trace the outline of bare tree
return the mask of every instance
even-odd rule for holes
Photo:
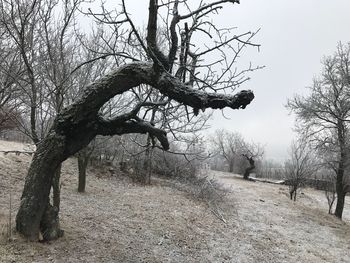
[[[248,179],[250,174],[255,168],[255,162],[263,156],[263,148],[260,144],[254,143],[250,143],[246,142],[241,134],[237,132],[231,132],[224,130],[217,130],[214,135],[211,139],[212,146],[215,152],[225,159],[229,166],[229,172],[233,172],[235,171],[243,174],[244,179]]]
[[[294,141],[291,146],[290,151],[290,159],[287,160],[284,165],[286,182],[289,187],[290,199],[296,201],[297,192],[299,188],[300,188],[305,184],[305,180],[313,175],[316,171],[316,164],[311,150],[305,140],[300,140],[298,141]]]
[[[242,153],[242,148],[244,144],[244,140],[241,134],[237,132],[231,132],[224,130],[217,130],[212,138],[212,142],[214,150],[218,153],[225,159],[228,164],[229,168],[229,172],[233,172],[234,171],[235,163],[240,157]]]
[[[22,103],[22,118],[16,118],[22,120],[20,130],[27,135],[37,144],[47,135],[55,117],[81,90],[83,86],[101,76],[107,67],[105,62],[102,67],[93,63],[100,58],[106,58],[106,54],[101,56],[92,52],[84,46],[80,44],[81,38],[88,39],[77,32],[76,25],[76,19],[78,8],[85,1],[81,0],[51,0],[47,1],[37,0],[32,2],[28,1],[14,0],[10,1],[0,1],[1,21],[7,40],[7,45],[16,55],[16,63],[1,63],[0,68],[1,72],[9,79],[8,83],[17,87],[17,94]],[[60,177],[61,169],[58,165],[52,186],[54,208],[59,212],[60,204]],[[100,38],[93,38],[94,43],[90,40],[85,42],[91,49],[101,44]],[[82,168],[83,161],[78,167]]]
[[[129,111],[107,119],[99,113],[104,104],[114,97],[145,84],[150,86],[170,100],[192,107],[195,115],[201,110],[208,108],[217,109],[228,107],[235,109],[245,108],[255,97],[250,90],[239,91],[234,95],[223,95],[216,92],[212,93],[207,92],[208,89],[218,90],[222,88],[230,89],[237,84],[232,78],[235,71],[231,69],[232,65],[228,65],[224,74],[210,73],[216,79],[208,88],[206,84],[206,75],[202,78],[196,74],[196,69],[200,73],[199,57],[214,51],[219,51],[224,46],[234,42],[250,45],[251,33],[235,36],[226,40],[222,40],[213,47],[186,53],[192,53],[192,59],[182,65],[189,74],[180,73],[176,74],[176,59],[181,49],[179,45],[179,22],[187,20],[189,24],[195,16],[199,16],[204,22],[210,14],[219,10],[223,4],[233,4],[237,1],[219,1],[206,4],[202,1],[199,7],[182,15],[178,11],[186,9],[186,1],[171,1],[162,5],[155,0],[150,0],[146,41],[142,38],[131,19],[125,5],[125,1],[122,1],[122,10],[118,19],[113,22],[117,25],[123,25],[127,29],[126,33],[129,37],[129,44],[136,43],[147,55],[148,61],[136,61],[132,58],[115,70],[86,87],[83,94],[71,105],[60,112],[55,119],[47,135],[38,146],[29,169],[22,196],[21,203],[16,219],[16,227],[18,231],[31,240],[37,240],[40,232],[45,233],[45,239],[54,239],[59,237],[62,233],[59,226],[58,214],[49,203],[49,195],[52,179],[57,168],[63,161],[83,148],[97,135],[111,135],[133,133],[148,133],[153,138],[152,143],[156,145],[156,138],[165,150],[169,150],[169,142],[165,131],[151,124],[140,117],[141,110],[148,109],[159,105],[163,101],[151,101],[147,98],[135,104],[131,104],[133,108]],[[171,39],[171,44],[166,53],[161,51],[157,42],[159,10],[166,6],[172,6],[171,22],[167,30]],[[184,5],[185,9],[178,9],[179,4]],[[201,29],[196,25],[195,29],[202,33]],[[209,25],[213,26],[208,19]]]
[[[255,171],[256,166],[255,164],[257,160],[262,158],[264,153],[264,149],[263,148],[260,144],[254,143],[249,143],[245,142],[242,146],[242,155],[246,160],[248,162],[248,166],[245,170],[243,176],[244,179],[248,180],[251,172]]]
[[[340,43],[334,55],[323,59],[323,72],[319,78],[314,79],[313,84],[310,88],[310,94],[307,96],[301,96],[297,95],[288,101],[287,107],[295,113],[298,121],[298,131],[309,138],[316,149],[322,154],[322,152],[331,152],[333,157],[331,161],[333,167],[336,175],[336,182],[337,202],[335,214],[338,218],[342,218],[346,193],[350,191],[350,186],[346,183],[348,175],[345,173],[349,159],[348,144],[348,125],[350,118],[350,73],[349,69],[350,59],[350,44],[344,45]]]
[[[23,68],[23,73],[19,79],[14,77],[10,67],[6,68],[6,73],[8,76],[12,76],[12,80],[16,81],[17,86],[22,89],[23,93],[27,95],[24,102],[29,105],[30,125],[30,130],[28,134],[35,143],[38,143],[40,139],[37,130],[37,107],[39,103],[39,89],[35,72],[37,54],[36,50],[39,50],[39,43],[35,35],[37,23],[39,15],[38,13],[40,4],[40,1],[34,1],[30,3],[24,1],[15,0],[11,1],[0,1],[1,24],[8,39],[9,44],[14,46],[19,55],[20,63]],[[5,67],[1,69],[5,72]]]
[[[18,122],[20,119],[20,112],[19,108],[21,105],[18,99],[19,93],[19,89],[17,84],[16,86],[16,79],[21,77],[22,71],[17,53],[15,48],[11,44],[8,40],[8,36],[4,27],[0,22],[0,90],[0,131],[3,130],[12,129],[18,126]],[[11,72],[11,74],[7,73]]]
[[[328,206],[328,214],[332,214],[332,209],[334,204],[336,200],[336,188],[333,181],[330,181],[330,184],[326,187],[325,192],[325,196],[327,200]]]

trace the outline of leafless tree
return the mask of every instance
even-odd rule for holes
[[[18,122],[20,118],[19,114],[21,105],[18,99],[19,94],[19,90],[15,80],[16,78],[20,78],[22,72],[19,61],[18,56],[14,47],[9,43],[7,35],[2,24],[0,22],[0,80],[0,131],[3,130],[12,129],[18,126]],[[10,70],[11,75],[7,74]]]
[[[34,1],[31,3],[23,1],[0,1],[1,24],[10,46],[14,46],[19,55],[19,58],[23,69],[23,73],[20,78],[15,78],[12,74],[11,67],[6,68],[2,68],[2,72],[6,71],[6,74],[11,77],[18,87],[22,88],[23,94],[27,94],[26,99],[30,109],[30,133],[32,140],[37,144],[39,141],[36,122],[37,122],[37,107],[38,103],[39,89],[34,69],[37,65],[35,62],[40,45],[37,40],[35,34],[37,24],[40,1]]]
[[[149,14],[146,38],[142,37],[131,19],[124,1],[122,1],[122,9],[113,23],[124,27],[126,34],[119,37],[127,35],[128,44],[140,47],[147,55],[147,61],[136,61],[135,57],[126,58],[125,63],[113,71],[86,87],[82,95],[72,104],[60,112],[55,119],[47,135],[38,146],[29,169],[22,196],[21,203],[16,219],[16,227],[18,231],[31,240],[37,240],[39,231],[45,233],[45,239],[54,239],[59,237],[62,233],[59,226],[58,214],[49,203],[49,195],[52,179],[57,168],[63,161],[83,148],[97,135],[118,135],[130,133],[147,133],[151,135],[152,143],[156,145],[156,138],[165,150],[169,150],[169,142],[165,131],[140,118],[140,112],[157,106],[164,101],[149,101],[147,97],[143,100],[130,103],[131,110],[107,119],[101,115],[100,109],[112,98],[133,90],[143,84],[148,85],[166,97],[165,100],[177,101],[187,107],[192,107],[195,115],[206,108],[219,109],[226,107],[234,109],[245,108],[254,98],[252,91],[248,90],[237,92],[233,95],[223,95],[216,92],[212,93],[207,92],[211,90],[218,91],[222,89],[230,89],[237,86],[236,79],[242,77],[244,73],[237,76],[232,64],[226,64],[222,74],[217,74],[211,70],[207,75],[203,69],[205,55],[211,52],[221,52],[223,47],[237,43],[239,48],[243,46],[252,45],[250,41],[253,34],[249,33],[233,36],[229,38],[221,38],[211,47],[200,47],[193,51],[181,44],[179,36],[183,30],[189,39],[188,31],[199,33],[203,32],[202,26],[208,25],[215,28],[208,18],[212,12],[216,12],[225,4],[233,4],[237,1],[220,1],[208,3],[201,1],[200,6],[187,12],[187,1],[171,1],[162,3],[155,0],[149,0]],[[169,14],[170,24],[164,23],[164,27],[169,34],[170,40],[168,49],[161,51],[157,38],[158,33],[159,15],[164,7],[173,12]],[[181,27],[180,22],[186,22],[188,30]],[[105,13],[100,18],[95,12],[94,16],[100,19],[105,19]],[[187,61],[180,58],[188,53]],[[191,26],[192,21],[197,21],[197,25]],[[184,10],[185,14],[180,14],[179,10]],[[183,5],[184,9],[180,9],[178,5]],[[208,63],[206,68],[212,68]],[[212,32],[223,32],[216,30]],[[124,56],[121,51],[119,55]],[[182,48],[186,49],[185,54]]]
[[[254,143],[250,143],[246,142],[241,134],[237,132],[231,132],[224,130],[217,130],[211,140],[212,145],[214,152],[218,154],[225,159],[229,166],[229,172],[233,172],[235,171],[243,174],[244,179],[248,179],[250,174],[255,168],[255,162],[263,156],[263,148],[260,144]]]
[[[247,166],[245,170],[243,176],[244,179],[248,180],[251,172],[255,170],[256,166],[256,161],[262,158],[264,153],[264,149],[263,146],[257,143],[250,143],[244,142],[242,146],[242,155],[248,163],[248,168]]]
[[[286,161],[284,166],[286,183],[287,183],[289,187],[290,199],[296,201],[297,192],[299,188],[300,188],[305,184],[305,180],[311,177],[316,171],[316,163],[313,155],[311,150],[305,140],[301,139],[301,140],[293,142],[290,149],[290,158]]]
[[[329,207],[328,212],[330,214],[332,214],[332,209],[337,197],[336,194],[336,189],[334,180],[333,179],[335,178],[330,178],[330,180],[328,180],[329,183],[324,191],[325,192],[325,196],[327,200],[328,206]],[[333,177],[332,175],[331,177]]]
[[[224,130],[217,130],[212,138],[212,142],[214,150],[218,153],[225,159],[229,166],[229,172],[233,172],[234,170],[235,163],[240,157],[243,153],[244,140],[241,134],[237,132],[231,132]]]
[[[96,61],[100,58],[106,58],[106,54],[101,56],[92,52],[80,43],[84,40],[84,44],[95,49],[101,42],[100,38],[94,38],[81,35],[75,28],[77,22],[76,18],[79,6],[85,1],[81,0],[54,0],[44,1],[40,0],[32,1],[14,0],[10,1],[1,1],[1,23],[6,39],[6,48],[11,48],[15,62],[0,64],[0,71],[9,79],[8,83],[16,87],[17,96],[20,101],[22,118],[18,118],[21,122],[20,130],[27,135],[37,144],[47,135],[56,115],[78,95],[83,86],[101,76],[107,67],[106,61],[102,66],[97,63],[90,63]],[[52,183],[53,199],[53,206],[58,212],[60,205],[60,166],[58,166]],[[81,164],[86,162],[80,162],[79,168],[83,168]]]
[[[310,88],[310,94],[306,96],[297,95],[288,101],[287,107],[293,111],[296,115],[298,123],[298,129],[300,133],[309,138],[314,146],[320,153],[325,152],[332,153],[333,159],[331,162],[336,175],[336,182],[337,202],[335,214],[338,218],[342,218],[346,193],[350,191],[350,186],[346,183],[348,175],[345,173],[349,159],[348,144],[348,135],[350,115],[350,73],[349,69],[350,59],[350,44],[343,45],[340,42],[334,55],[323,59],[323,70],[320,77],[314,79],[313,84]]]

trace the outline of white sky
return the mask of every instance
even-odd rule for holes
[[[243,85],[240,89],[252,89],[255,94],[255,100],[244,110],[235,111],[228,109],[224,110],[225,116],[231,118],[228,120],[223,118],[221,112],[217,111],[210,123],[212,127],[210,133],[219,128],[224,128],[228,130],[241,132],[246,139],[259,142],[265,145],[265,155],[267,159],[273,159],[277,161],[282,161],[286,158],[289,145],[294,136],[293,132],[294,120],[293,116],[289,116],[284,106],[288,98],[297,93],[305,93],[305,87],[311,85],[313,77],[319,74],[321,69],[320,61],[324,55],[332,55],[339,41],[346,43],[350,41],[350,0],[342,0],[242,0],[240,5],[228,5],[213,19],[226,27],[238,26],[238,32],[261,30],[254,41],[261,44],[260,52],[253,48],[242,57],[242,61],[266,66],[266,68],[251,75],[251,80]],[[128,0],[127,6],[132,18],[141,26],[147,22],[147,16],[148,0]],[[200,0],[190,0],[191,4]],[[110,5],[115,2],[110,0]]]
[[[265,69],[252,74],[252,79],[243,88],[248,88],[253,90],[255,94],[255,100],[243,111],[233,111],[225,110],[225,115],[230,117],[231,121],[224,121],[220,113],[216,113],[212,122],[216,128],[224,128],[241,132],[245,137],[266,145],[266,158],[274,159],[278,161],[286,158],[288,147],[293,137],[294,117],[290,116],[284,106],[288,98],[297,93],[306,93],[305,87],[311,85],[313,77],[319,74],[322,67],[320,61],[324,55],[334,54],[338,41],[350,42],[350,0],[335,0],[331,1],[321,0],[271,0],[267,1],[255,0],[242,0],[240,5],[235,6],[232,10],[224,10],[223,15],[231,18],[231,22],[244,30],[262,28],[256,39],[261,45],[260,53],[251,53],[248,58],[257,63],[266,65]]]

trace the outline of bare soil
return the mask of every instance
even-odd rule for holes
[[[310,189],[304,189],[296,202],[289,201],[287,187],[265,183],[245,181],[228,173],[212,172],[211,176],[215,177],[231,190],[222,206],[226,223],[219,220],[204,203],[194,199],[189,195],[172,186],[172,182],[164,179],[154,179],[151,186],[140,186],[116,170],[108,168],[100,169],[89,168],[86,193],[82,194],[77,192],[77,166],[74,158],[68,160],[64,163],[62,181],[61,223],[65,233],[64,237],[54,242],[42,243],[28,242],[14,232],[12,241],[8,241],[5,235],[9,217],[9,201],[12,196],[12,225],[20,200],[21,192],[31,156],[0,153],[0,235],[0,262],[250,262],[335,262],[350,262],[350,207],[349,196],[346,204],[343,222],[328,214],[327,202],[323,192]],[[24,145],[0,141],[0,150],[23,150]]]

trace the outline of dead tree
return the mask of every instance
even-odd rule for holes
[[[254,98],[253,91],[245,90],[238,92],[234,95],[222,95],[216,92],[210,93],[206,91],[205,82],[201,82],[196,73],[197,66],[196,59],[192,59],[190,66],[184,64],[185,69],[188,73],[184,83],[184,76],[179,77],[174,70],[176,66],[176,56],[179,50],[177,29],[180,22],[195,16],[200,16],[204,18],[212,12],[216,12],[225,3],[233,3],[237,1],[219,1],[204,5],[202,1],[199,8],[181,16],[178,11],[178,5],[183,1],[172,1],[167,4],[173,6],[172,19],[168,29],[171,37],[171,44],[167,52],[161,51],[157,42],[158,12],[163,6],[155,0],[149,0],[149,15],[146,42],[141,37],[130,18],[123,1],[123,20],[114,21],[116,25],[128,23],[130,30],[127,35],[131,35],[147,55],[148,61],[129,61],[115,70],[86,87],[81,97],[72,104],[59,112],[45,138],[43,138],[38,146],[29,169],[16,219],[16,227],[19,232],[31,240],[38,240],[39,232],[43,233],[44,239],[49,240],[55,239],[63,235],[59,223],[58,211],[49,203],[49,194],[55,171],[64,160],[86,147],[96,135],[118,135],[132,133],[148,133],[153,139],[153,144],[159,141],[163,149],[168,150],[169,144],[166,132],[139,117],[140,110],[151,107],[163,102],[158,102],[145,100],[138,103],[129,111],[110,118],[105,118],[100,114],[100,110],[106,102],[115,97],[143,84],[149,85],[167,98],[192,108],[195,114],[207,108],[220,109],[227,107],[234,109],[244,109]],[[233,41],[240,41],[245,34],[240,36],[235,36],[218,45],[196,54],[192,54],[193,58],[197,58],[214,50],[218,50]],[[208,88],[216,88],[218,84],[225,85],[219,80]],[[222,88],[231,87],[235,84],[230,82]],[[250,39],[243,44],[249,44]]]

